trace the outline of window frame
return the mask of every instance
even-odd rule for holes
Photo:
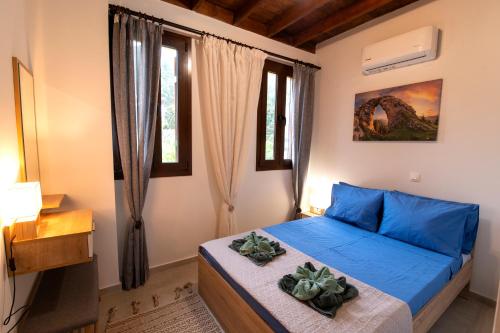
[[[178,34],[168,31],[164,31],[162,37],[162,46],[167,46],[177,50],[178,62],[178,89],[177,94],[178,104],[177,116],[178,118],[178,163],[162,163],[162,146],[161,123],[161,82],[160,80],[159,90],[155,138],[153,157],[150,178],[185,176],[192,176],[192,119],[191,110],[192,106],[191,99],[192,94],[191,85],[191,71],[189,67],[189,62],[191,54],[191,38],[183,35]],[[114,108],[113,109],[113,141],[114,163],[114,176],[115,180],[123,180],[123,171],[121,167],[121,163],[117,137]]]
[[[293,67],[289,65],[284,64],[267,59],[264,64],[257,116],[257,138],[256,161],[256,171],[281,170],[292,169],[292,160],[284,158],[286,115],[286,85],[287,77],[293,78]],[[267,83],[268,71],[277,75],[276,110],[275,123],[274,160],[265,160],[266,142],[266,127],[267,105]]]
[[[178,103],[177,119],[178,123],[178,163],[162,163],[162,147],[161,124],[161,83],[160,86],[159,101],[157,117],[155,140],[155,145],[151,173],[151,178],[161,177],[188,176],[192,175],[192,139],[191,116],[191,73],[189,67],[189,63],[191,44],[191,38],[164,30],[162,38],[162,46],[166,46],[177,50],[178,60],[178,89],[177,93]]]

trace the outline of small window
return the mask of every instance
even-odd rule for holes
[[[257,137],[257,156],[256,171],[271,170],[289,169],[293,166],[291,160],[292,152],[293,128],[293,111],[292,98],[293,70],[291,66],[286,65],[272,61],[266,60],[264,67],[258,112]]]
[[[274,160],[275,158],[276,125],[276,116],[277,102],[276,98],[277,92],[277,73],[267,72],[267,81],[266,104],[266,114],[265,137],[265,160]]]
[[[155,138],[155,142],[151,177],[187,176],[192,174],[191,156],[191,83],[189,61],[191,38],[168,32],[163,32],[163,45],[161,50],[160,77],[160,89]],[[115,179],[123,179],[119,154],[118,143],[116,137],[116,131],[114,131],[114,153]]]
[[[158,112],[155,147],[151,177],[183,176],[192,174],[191,165],[191,86],[189,62],[189,55],[191,38],[164,31],[163,38],[163,46],[161,51],[160,104]]]
[[[178,104],[178,69],[177,65],[178,57],[178,53],[177,49],[167,46],[163,46],[161,53],[161,102],[159,118],[160,119],[161,147],[161,163],[179,163],[179,142],[178,127],[179,123]]]

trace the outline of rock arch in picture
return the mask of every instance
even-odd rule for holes
[[[373,98],[364,103],[355,110],[353,139],[356,141],[373,139],[384,140],[391,140],[391,134],[396,132],[401,135],[406,139],[416,138],[422,136],[427,140],[435,140],[437,133],[437,124],[424,118],[420,118],[413,107],[399,98],[389,95],[385,95],[377,98]],[[374,120],[375,109],[380,106],[387,116],[387,124]]]

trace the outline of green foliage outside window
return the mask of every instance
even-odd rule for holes
[[[276,107],[277,78],[277,75],[274,73],[268,72],[267,79],[267,96],[266,119],[266,132],[265,147],[265,160],[274,160],[275,129]]]
[[[162,154],[162,163],[174,163],[178,162],[178,144],[177,121],[177,50],[163,46],[162,50],[161,65],[161,118]]]

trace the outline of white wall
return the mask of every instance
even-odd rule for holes
[[[25,0],[7,0],[0,2],[0,39],[1,43],[0,52],[0,202],[3,202],[5,190],[17,180],[19,167],[16,123],[14,101],[12,63],[12,56],[16,57],[27,66],[31,67],[26,29]],[[0,300],[2,322],[8,314],[12,298],[13,280],[7,276],[7,267],[5,261],[5,253],[3,244],[3,232],[0,236],[0,283]],[[18,276],[16,280],[17,285],[16,308],[24,304],[35,278],[35,274]],[[14,317],[11,321],[10,325],[5,327],[0,324],[0,332],[6,331],[15,322],[17,317]],[[3,224],[0,210],[0,226]]]
[[[96,230],[94,234],[94,252],[99,255],[99,275],[100,287],[118,284],[118,265],[112,153],[109,76],[107,2],[103,0],[69,1],[64,0],[29,0],[30,20],[30,43],[35,81],[39,148],[42,187],[43,193],[66,193],[68,197],[64,208],[93,208]]]
[[[497,173],[500,168],[500,133],[497,128],[500,121],[500,64],[500,44],[495,36],[500,29],[500,2],[496,0],[436,0],[422,5],[399,16],[391,15],[391,19],[332,42],[325,42],[317,53],[322,68],[317,79],[317,112],[315,116],[310,180],[325,178],[331,181],[340,179],[357,184],[376,187],[401,190],[423,195],[453,200],[477,203],[481,205],[479,230],[475,251],[472,290],[487,297],[495,298],[499,276],[500,246],[498,239],[500,235],[500,178]],[[444,78],[438,140],[434,143],[400,143],[352,142],[354,99],[355,93],[434,79]],[[360,67],[362,46],[426,25],[434,25],[442,31],[440,57],[435,61],[370,76],[362,76]],[[422,182],[410,183],[408,179],[410,170],[422,173]]]
[[[216,213],[218,209],[216,187],[207,163],[201,119],[196,70],[196,57],[193,52],[192,95],[193,170],[193,175],[188,177],[155,178],[150,180],[146,204],[144,210],[150,265],[156,266],[196,255],[199,243],[215,238]],[[291,206],[291,171],[275,171],[255,172],[256,112],[250,120],[251,142],[248,148],[247,167],[242,178],[238,201],[236,205],[238,229],[242,231],[282,222],[286,217]],[[111,2],[178,23],[224,36],[271,51],[314,63],[316,55],[305,52],[185,9],[156,0],[141,1],[128,0]],[[118,240],[120,256],[124,237],[128,207],[122,191],[121,181],[116,181],[116,188]]]

